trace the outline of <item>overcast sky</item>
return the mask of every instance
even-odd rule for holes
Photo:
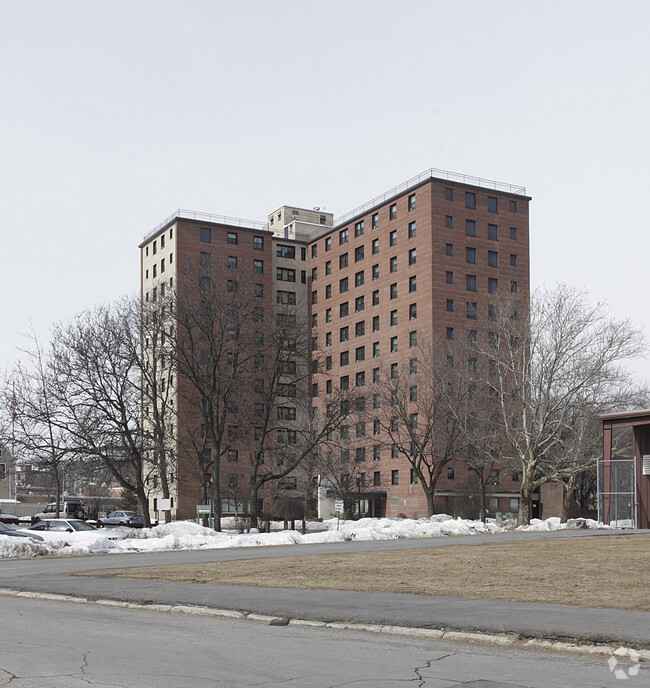
[[[69,319],[82,309],[139,289],[139,243],[145,234],[178,207],[264,221],[267,213],[283,204],[324,208],[338,216],[429,168],[434,167],[525,186],[531,197],[531,258],[533,287],[564,282],[588,290],[593,301],[607,300],[616,316],[629,317],[650,336],[648,297],[648,196],[650,163],[649,124],[650,3],[644,0],[610,1],[267,0],[78,0],[0,0],[0,208],[2,212],[0,370],[14,363],[30,325],[45,338],[53,321]],[[634,367],[650,378],[650,362]]]

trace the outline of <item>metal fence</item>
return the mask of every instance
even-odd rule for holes
[[[597,474],[598,496],[598,520],[604,523],[619,527],[636,528],[636,462],[634,458],[599,460]]]

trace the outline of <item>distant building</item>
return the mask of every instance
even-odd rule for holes
[[[486,335],[472,318],[478,309],[487,310],[497,290],[529,294],[529,200],[525,188],[437,170],[429,170],[334,220],[330,213],[285,206],[269,214],[267,224],[179,210],[151,231],[140,245],[142,301],[159,298],[169,289],[180,295],[198,289],[196,281],[186,280],[186,269],[209,260],[226,270],[235,265],[259,286],[260,306],[271,311],[286,300],[307,310],[313,351],[327,361],[326,369],[318,369],[309,357],[312,412],[322,418],[327,412],[328,397],[342,387],[364,387],[370,399],[376,369],[396,364],[406,372],[412,363],[412,347],[418,336],[448,338]],[[365,488],[356,511],[373,516],[426,516],[426,500],[405,459],[392,454],[383,437],[360,427],[346,448],[372,458],[372,475],[362,474]],[[449,465],[440,479],[435,509],[453,514],[459,512],[474,490],[466,467],[458,463]],[[182,448],[176,445],[177,468],[173,473],[173,516],[180,518],[195,517],[200,498],[196,476],[182,468]],[[516,471],[503,471],[489,486],[488,510],[490,514],[518,512],[519,477]],[[246,481],[246,462],[222,462],[223,511],[233,513],[238,506],[226,496],[233,465],[237,463],[238,479]],[[176,444],[184,429],[200,425],[181,395],[176,397],[178,424],[174,436]],[[307,424],[305,416],[287,411],[277,426],[288,433]],[[152,475],[149,485],[152,509],[160,495],[158,479]],[[320,504],[334,499],[321,484]],[[260,505],[248,505],[246,509],[260,509]]]

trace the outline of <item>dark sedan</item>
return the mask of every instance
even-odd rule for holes
[[[31,534],[18,530],[15,526],[1,522],[0,523],[0,535],[4,535],[12,537],[24,538],[28,538],[34,540],[42,541],[45,539],[39,535],[35,533]]]
[[[0,507],[0,522],[2,523],[19,524],[19,520],[17,516],[8,512],[4,508]]]

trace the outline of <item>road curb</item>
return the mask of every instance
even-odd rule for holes
[[[321,620],[299,619],[291,618],[288,623],[295,626],[304,626],[414,637],[423,639],[459,641],[542,650],[548,650],[581,654],[632,658],[650,662],[650,649],[575,641],[552,640],[524,637],[518,634],[499,634],[475,631],[467,631],[349,622],[329,622]],[[260,613],[191,605],[151,604],[109,599],[95,599],[61,594],[14,590],[0,587],[0,595],[53,601],[89,604],[166,613],[247,620],[268,623],[278,621],[279,617]]]

